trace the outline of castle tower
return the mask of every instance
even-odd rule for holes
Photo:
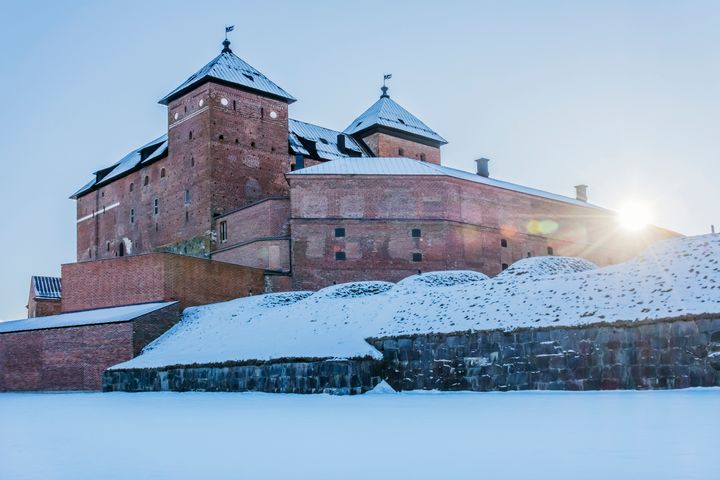
[[[233,53],[226,38],[221,53],[166,96],[158,102],[168,107],[168,127],[170,163],[181,168],[191,168],[192,183],[197,189],[198,200],[207,210],[208,216],[214,216],[267,197],[287,195],[287,186],[283,176],[289,169],[287,150],[288,126],[288,105],[296,99]]]
[[[387,85],[382,85],[382,94],[377,101],[346,128],[343,133],[353,136],[355,139],[363,141],[374,155],[380,157],[406,157],[437,164],[441,163],[440,147],[448,142],[419,119],[390,98]]]

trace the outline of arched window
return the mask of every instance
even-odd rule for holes
[[[166,174],[165,168],[161,168],[160,172],[160,176],[161,178],[165,178]]]
[[[146,175],[144,178],[143,185],[146,186],[149,184],[149,176]]]
[[[119,244],[118,251],[118,255],[119,257],[123,257],[125,255],[125,251],[124,242],[121,241]]]
[[[131,193],[134,189],[134,184],[132,181],[129,186],[129,190]]]

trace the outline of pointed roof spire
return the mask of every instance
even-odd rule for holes
[[[226,26],[226,39],[222,42],[223,48],[220,54],[191,76],[184,82],[159,101],[161,105],[167,105],[171,101],[207,81],[213,81],[285,101],[292,104],[296,99],[253,67],[234,54],[230,48],[230,42],[227,37],[227,33],[234,30],[234,26]]]
[[[383,79],[382,94],[376,102],[350,124],[343,132],[348,135],[357,135],[384,129],[389,130],[401,135],[410,135],[418,141],[436,146],[444,145],[448,142],[419,119],[390,98],[386,81],[392,78],[392,74],[386,74]]]

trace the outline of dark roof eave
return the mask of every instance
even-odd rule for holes
[[[137,171],[146,166],[151,165],[160,160],[165,158],[169,155],[169,151],[167,149],[166,152],[154,158],[149,162],[140,162],[134,167],[110,179],[97,182],[83,191],[82,189],[70,196],[68,199],[75,200],[96,190],[100,187],[104,186]]]
[[[407,140],[438,148],[448,143],[447,141],[443,140],[442,141],[434,139],[402,130],[382,125],[371,125],[371,126],[355,132],[350,135],[357,139],[362,139],[362,137],[375,133],[383,133]]]
[[[290,105],[298,100],[291,96],[285,97],[280,95],[276,95],[262,90],[256,89],[214,77],[206,76],[190,84],[179,90],[170,93],[157,102],[160,104],[166,106],[173,100],[206,83],[211,82],[245,91],[259,95],[282,101]]]

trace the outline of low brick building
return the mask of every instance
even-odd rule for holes
[[[130,359],[139,354],[143,347],[166,331],[180,319],[179,302],[157,302],[152,303],[61,314],[37,318],[0,323],[0,391],[73,390],[101,390],[102,372],[108,367]]]
[[[32,276],[30,284],[30,289],[27,307],[28,311],[28,318],[39,317],[57,314],[61,312],[61,300],[62,294],[61,279],[57,277],[37,276]]]
[[[165,253],[151,253],[103,260],[66,264],[62,266],[62,276],[64,284],[62,303],[62,312],[91,309],[146,302],[177,301],[181,309],[192,306],[224,301],[263,292],[265,283],[264,271],[260,269],[194,257]]]

